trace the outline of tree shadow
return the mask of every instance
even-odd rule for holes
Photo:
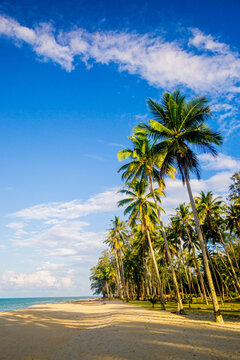
[[[121,360],[158,359],[239,359],[240,349],[240,328],[219,326],[201,321],[196,321],[167,312],[157,311],[152,311],[131,305],[132,304],[110,303],[108,307],[103,304],[93,306],[89,310],[85,310],[85,304],[68,305],[65,311],[59,310],[53,306],[35,306],[24,310],[6,313],[0,315],[0,360],[36,360],[41,359],[54,360],[117,359]]]

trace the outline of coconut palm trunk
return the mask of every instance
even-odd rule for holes
[[[189,294],[192,295],[191,286],[191,284],[187,270],[183,253],[181,246],[179,246],[180,250],[180,264],[181,262],[185,273],[187,282],[188,284]]]
[[[149,231],[146,225],[147,224],[144,224],[145,226],[146,231],[149,245],[150,250],[151,254],[155,269],[156,274],[159,287],[160,296],[161,306],[162,304],[162,309],[165,310],[165,303],[164,296],[163,294],[161,281],[159,271],[156,260],[155,255],[153,249],[152,243]],[[145,219],[144,222],[145,223]]]
[[[123,265],[121,252],[119,243],[119,239],[117,239],[118,249],[119,260],[119,264],[121,280],[123,287],[124,291],[124,295],[127,302],[129,301],[128,294],[126,286],[125,278],[124,273],[124,269]]]
[[[108,299],[110,299],[110,295],[109,290],[108,280],[106,280],[106,285],[107,295]]]
[[[240,294],[240,284],[234,268],[232,262],[231,258],[224,242],[221,232],[219,230],[219,234],[221,241],[221,242],[226,254],[232,271],[232,273],[234,277],[235,283],[238,290],[238,294]]]
[[[197,296],[200,295],[201,299],[203,299],[203,295],[200,287],[198,276],[199,275],[195,274],[195,278],[197,286]]]
[[[239,275],[240,273],[240,271],[237,259],[236,258],[235,251],[232,245],[231,239],[230,241],[230,248],[234,258],[235,264],[238,270]]]
[[[171,300],[172,298],[172,293],[169,281],[167,272],[166,265],[165,261],[164,260],[164,265],[165,277],[167,281],[168,288],[170,296]]]
[[[115,256],[117,268],[117,276],[119,285],[120,295],[121,298],[124,298],[123,291],[123,286],[122,282],[120,269],[118,256],[118,252],[115,248]]]
[[[220,280],[221,278],[222,283],[225,287],[227,296],[229,296],[229,290],[226,283],[223,278],[220,272],[217,267],[216,260],[214,260],[215,268],[217,273],[218,273]]]
[[[211,273],[209,266],[207,255],[204,242],[203,236],[201,231],[200,224],[193,197],[189,179],[188,174],[186,167],[185,168],[185,179],[188,193],[194,218],[194,220],[197,232],[198,237],[201,247],[203,258],[206,274],[207,277],[210,290],[212,299],[215,318],[217,323],[223,324],[224,323],[220,310],[216,293]]]
[[[218,257],[227,271],[231,278],[232,274],[230,270],[229,267],[224,260],[223,257],[219,251],[219,250],[215,242],[214,241],[214,246],[217,252]]]
[[[184,313],[184,310],[181,297],[180,295],[179,288],[175,272],[173,265],[172,257],[170,251],[165,230],[161,216],[161,213],[158,204],[156,196],[154,190],[151,176],[149,176],[149,179],[151,191],[153,195],[154,200],[157,210],[158,217],[163,236],[169,265],[172,273],[173,281],[177,299],[177,304],[178,302],[177,309],[177,313],[182,314]]]
[[[190,242],[193,253],[194,261],[197,271],[198,277],[200,282],[201,288],[205,303],[208,305],[209,304],[208,301],[204,284],[202,274],[200,270],[199,264],[197,259],[195,250],[193,242],[192,243],[191,237],[187,228],[187,226],[186,225],[186,229],[189,241]]]

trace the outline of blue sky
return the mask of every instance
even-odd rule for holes
[[[192,180],[194,192],[211,190],[224,197],[228,188],[230,175],[240,168],[239,136],[240,126],[239,116],[240,72],[240,34],[239,23],[240,5],[238,1],[189,1],[156,2],[60,1],[20,1],[2,1],[0,5],[0,119],[0,164],[1,168],[0,185],[0,297],[27,296],[89,295],[89,268],[94,265],[103,248],[102,241],[111,218],[116,214],[121,214],[115,204],[120,195],[115,192],[121,185],[120,176],[116,173],[119,166],[116,156],[118,150],[128,145],[128,137],[134,125],[149,118],[145,100],[149,97],[159,100],[164,90],[180,88],[190,97],[196,95],[208,95],[214,115],[210,122],[210,126],[223,132],[224,142],[217,160],[201,154],[202,181]],[[166,198],[163,203],[168,215],[182,201],[188,200],[180,181],[168,181]]]

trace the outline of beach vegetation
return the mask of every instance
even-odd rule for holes
[[[197,308],[201,302],[209,312],[212,306],[216,322],[223,324],[222,309],[228,308],[239,299],[240,291],[240,176],[238,172],[232,175],[228,195],[225,199],[215,195],[214,190],[206,192],[202,191],[195,197],[192,192],[191,181],[192,176],[200,180],[200,167],[199,156],[201,152],[217,157],[217,147],[222,144],[222,135],[206,125],[212,114],[207,97],[196,97],[190,101],[178,90],[171,93],[165,92],[160,103],[148,98],[148,106],[153,118],[147,122],[138,124],[129,138],[131,146],[118,152],[118,160],[126,162],[119,168],[124,184],[120,192],[123,197],[117,205],[124,208],[124,221],[116,217],[112,222],[105,242],[110,248],[100,257],[97,265],[91,269],[92,289],[104,296],[121,298],[126,300],[155,304],[158,300],[162,310],[172,307],[177,314],[186,314],[185,303],[189,311]],[[189,203],[182,203],[163,221],[164,210],[162,204],[169,178],[176,179],[179,176],[188,193]]]

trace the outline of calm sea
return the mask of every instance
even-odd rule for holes
[[[0,311],[7,311],[19,309],[29,307],[29,306],[42,304],[53,303],[63,302],[81,299],[85,299],[93,296],[83,296],[81,297],[45,297],[25,298],[0,298]]]

